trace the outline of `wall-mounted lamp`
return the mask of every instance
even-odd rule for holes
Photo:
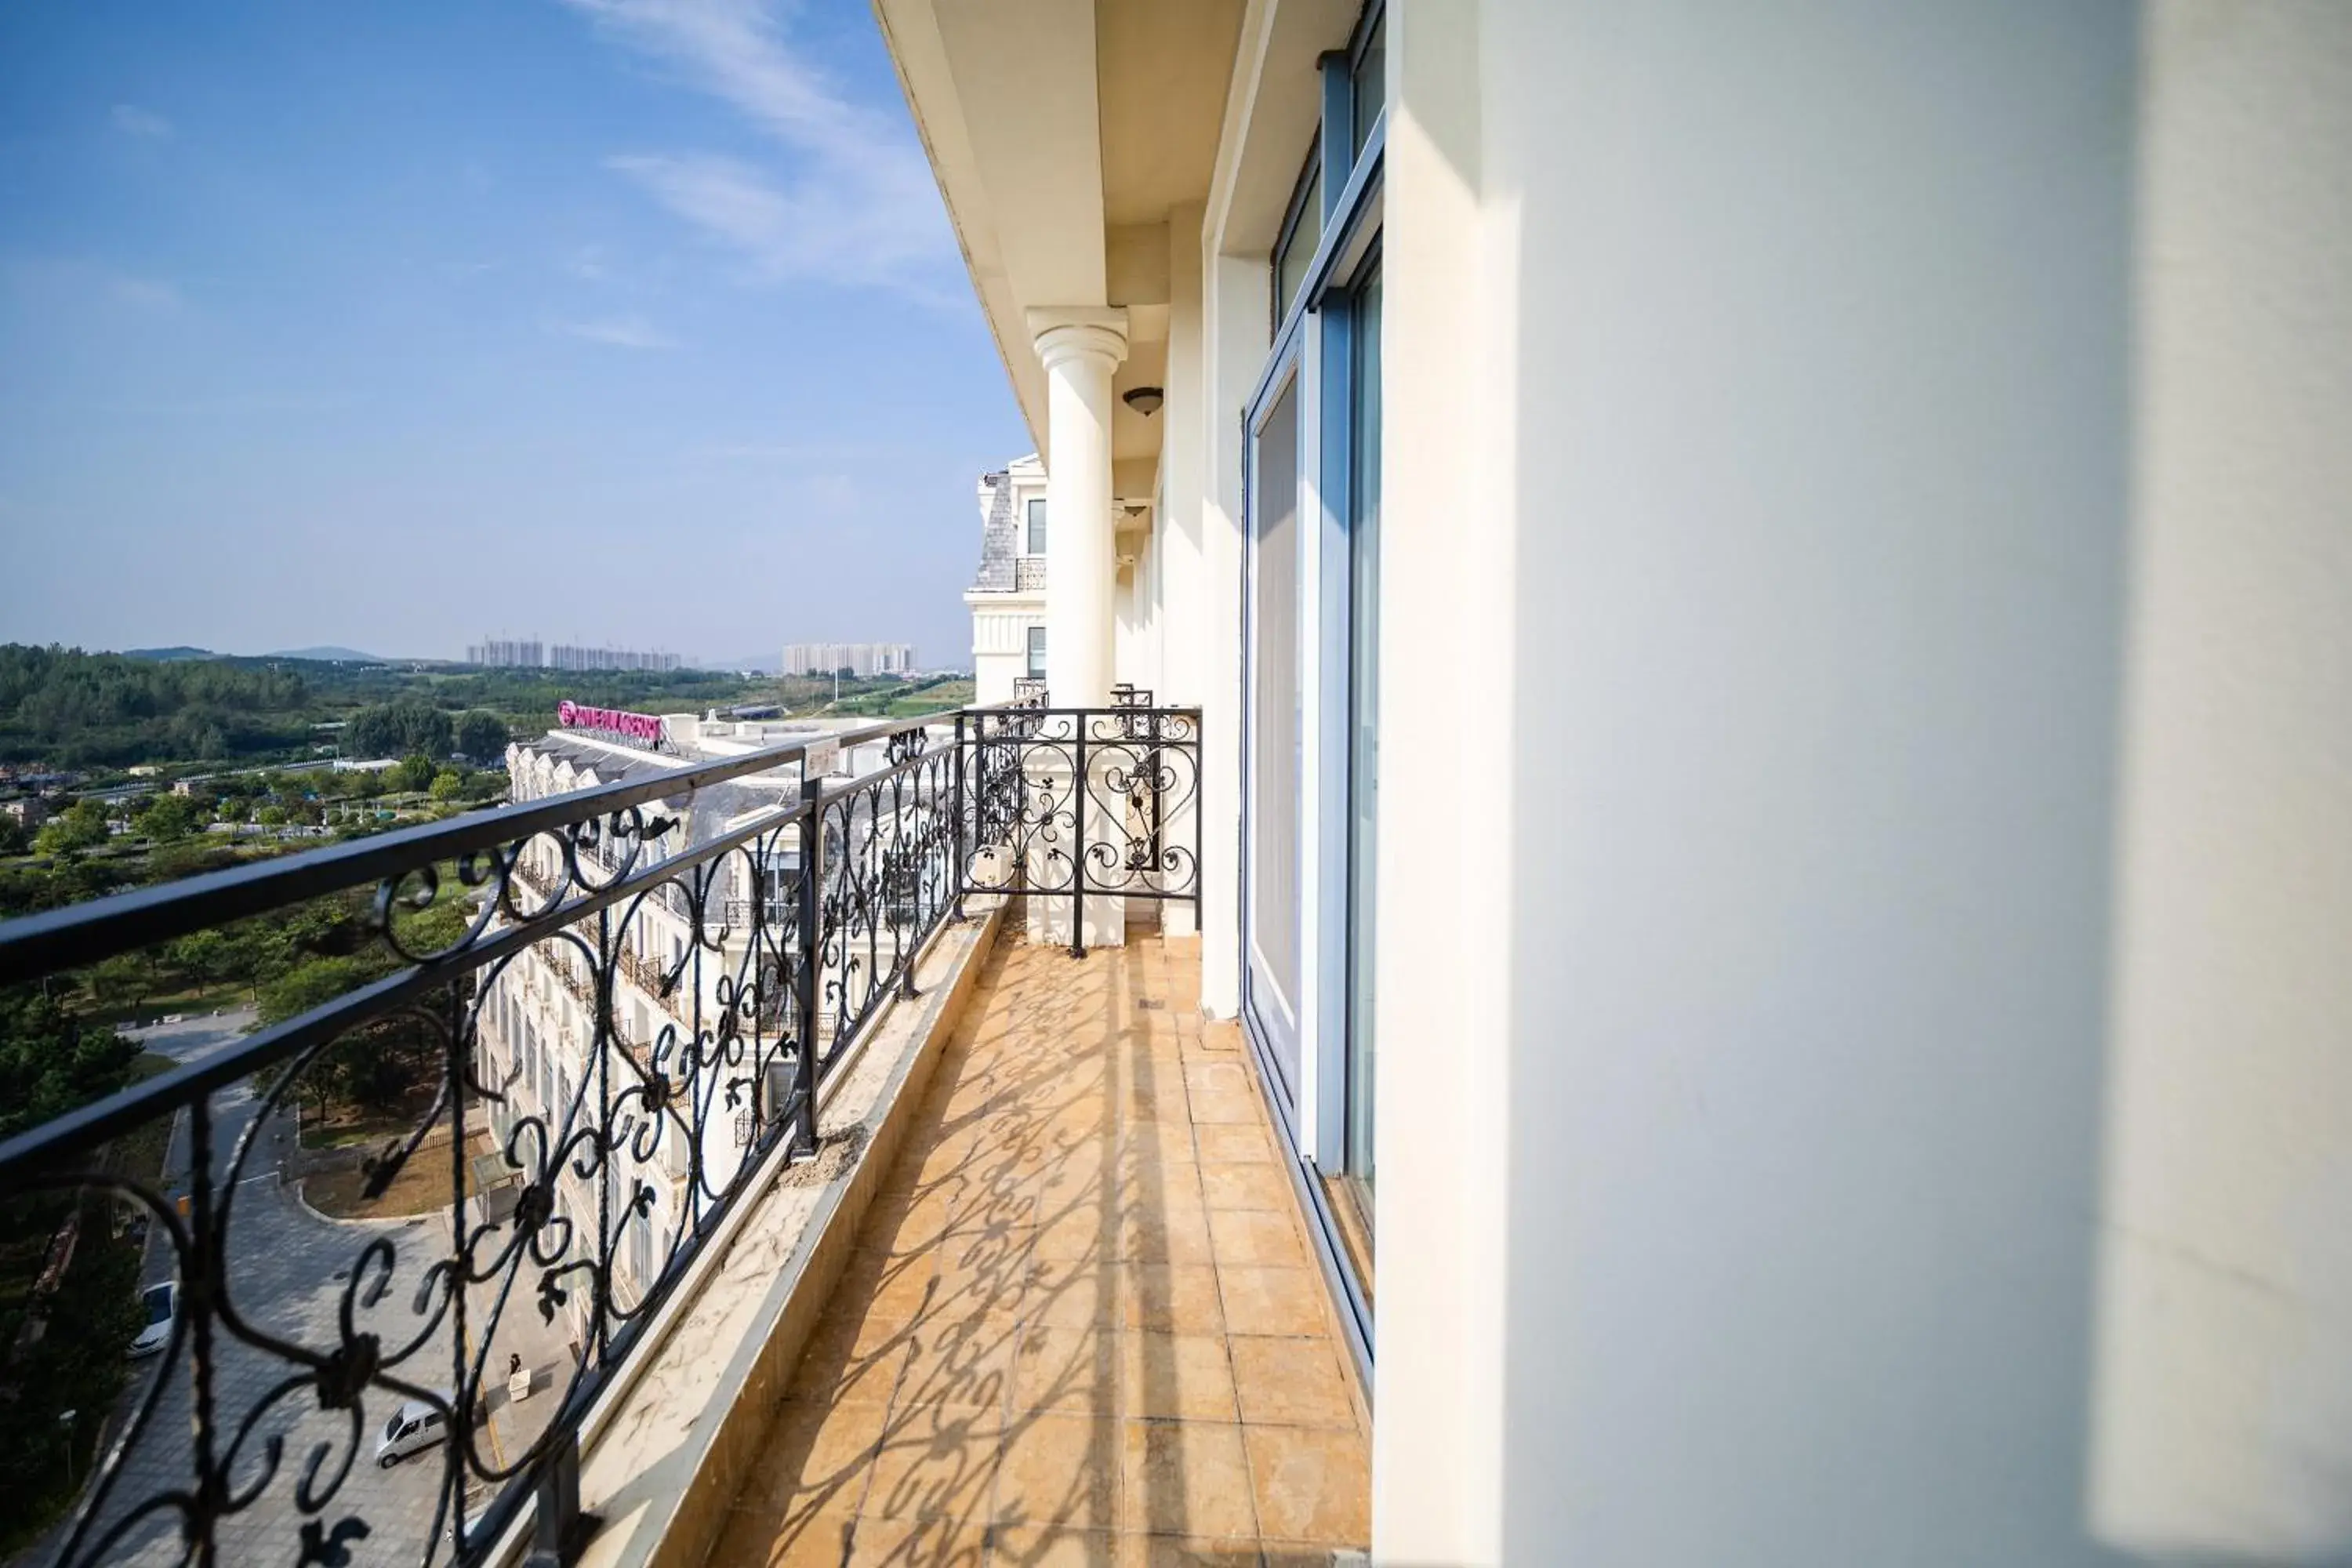
[[[1164,404],[1163,389],[1156,386],[1140,386],[1129,390],[1123,395],[1123,402],[1141,415],[1148,417],[1157,413]]]

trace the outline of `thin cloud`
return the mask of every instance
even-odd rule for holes
[[[640,350],[666,350],[679,346],[677,341],[639,318],[627,317],[558,323],[551,329],[561,334],[600,344]]]
[[[883,284],[928,294],[927,279],[954,256],[936,187],[909,129],[896,119],[851,101],[797,50],[771,6],[761,0],[566,0],[608,37],[670,71],[689,87],[721,100],[793,155],[788,174],[776,174],[737,160],[698,153],[630,154],[607,161],[674,213],[748,258],[760,274],[775,279],[811,278],[843,284]]]
[[[178,310],[184,301],[176,286],[166,280],[150,279],[126,275],[116,275],[109,280],[109,290],[119,302],[144,310],[171,311]]]
[[[131,104],[118,103],[111,109],[111,121],[117,130],[131,136],[151,140],[169,140],[176,135],[176,127],[162,114]]]

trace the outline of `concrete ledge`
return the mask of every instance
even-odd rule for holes
[[[962,1016],[1003,918],[1002,903],[940,934],[917,968],[918,1001],[895,1007],[857,1057],[840,1070],[819,1121],[819,1158],[773,1173],[698,1280],[680,1292],[677,1315],[641,1375],[593,1415],[583,1433],[582,1506],[603,1521],[580,1559],[583,1568],[695,1568],[714,1548],[766,1439],[773,1415],[799,1357],[845,1267],[856,1229],[908,1133],[946,1042]],[[491,1560],[519,1563],[530,1533],[527,1518]]]

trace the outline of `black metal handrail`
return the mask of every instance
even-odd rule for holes
[[[1163,709],[1057,710],[1029,702],[887,722],[185,880],[0,925],[0,984],[33,982],[255,914],[366,892],[322,946],[390,952],[395,971],[221,1049],[0,1144],[0,1203],[47,1191],[140,1213],[180,1290],[159,1371],[123,1400],[110,1450],[85,1491],[57,1561],[225,1561],[223,1541],[275,1514],[303,1561],[333,1561],[367,1539],[366,1557],[475,1563],[535,1502],[535,1552],[568,1562],[592,1522],[578,1515],[579,1433],[592,1408],[646,1351],[649,1325],[766,1171],[814,1150],[819,1086],[912,982],[924,946],[979,893],[1068,900],[1075,952],[1081,952],[1088,899],[1198,900],[1199,714]],[[397,1111],[362,1171],[362,1212],[422,1184],[440,1226],[339,1230],[273,1192],[239,1189],[313,1157],[280,1153],[287,1108],[320,1095],[352,1049],[406,1041]],[[437,1412],[453,1436],[409,1505],[370,1519],[348,1497],[352,1471],[377,1459],[381,1418],[405,1402]],[[113,1141],[168,1121],[185,1168],[159,1181],[106,1168]],[[806,752],[818,740],[886,744],[882,767],[848,781],[805,777]],[[625,984],[662,1001],[647,1038],[625,1038],[614,1004]],[[554,1386],[534,1405],[504,1397],[509,1355],[551,1373]],[[781,769],[798,786],[782,796],[729,786]],[[735,826],[674,834],[698,805]],[[425,946],[418,929],[436,913],[457,931]]]

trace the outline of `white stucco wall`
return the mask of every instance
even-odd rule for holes
[[[1015,680],[1028,674],[1027,637],[1030,626],[1045,625],[1046,599],[1045,595],[968,593],[964,599],[973,616],[972,649],[976,704],[1005,702],[1013,697]]]
[[[2352,1539],[2352,7],[2332,3],[2242,5],[2174,0],[2147,12],[2140,156],[2135,565],[2118,863],[2092,1473],[2095,1519],[2104,1536],[2157,1555],[2199,1551],[2262,1562],[2341,1561]]]
[[[1383,841],[1377,1550],[1383,1561],[1626,1564],[2109,1562],[2085,1519],[2116,774],[2127,558],[2136,15],[2126,5],[1910,7],[1496,0],[1475,8],[1415,0],[1393,30],[1385,636],[1451,627],[1509,649],[1450,690],[1497,691],[1507,766],[1467,784],[1445,748],[1383,748],[1383,820],[1506,824],[1437,858]],[[1493,908],[1490,960],[1390,909]],[[1442,709],[1433,682],[1396,672],[1383,687],[1384,723]]]

